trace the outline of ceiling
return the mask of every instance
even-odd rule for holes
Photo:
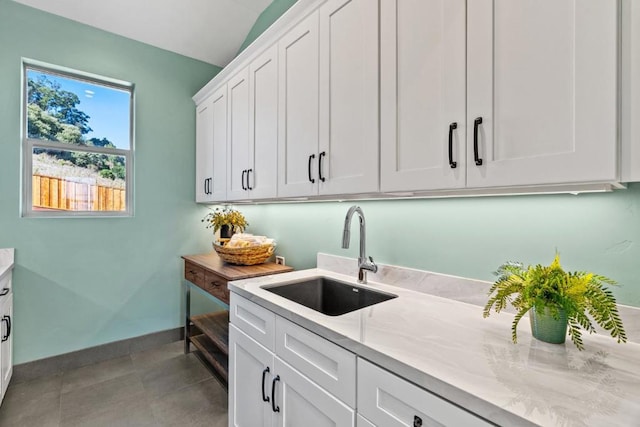
[[[270,4],[272,0],[77,0],[15,0],[16,2],[154,46],[219,66],[225,67],[236,55],[242,43],[261,12]]]

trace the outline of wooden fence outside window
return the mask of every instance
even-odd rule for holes
[[[92,211],[126,211],[126,190],[89,183],[77,182],[60,178],[37,175],[33,175],[32,187],[33,191],[32,204],[34,209],[43,210]]]

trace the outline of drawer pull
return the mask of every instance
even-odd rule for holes
[[[319,154],[319,164],[318,168],[319,178],[321,182],[325,182],[325,177],[323,177],[322,172],[323,168],[323,164],[322,159],[326,156],[326,152],[324,151]]]
[[[218,287],[222,285],[222,283],[218,281],[213,281],[209,282],[212,283],[210,284],[216,287]]]
[[[311,170],[311,165],[312,161],[315,157],[315,154],[313,154],[309,156],[308,163],[308,178],[309,180],[312,184],[315,183],[315,179],[313,177],[312,179]]]
[[[457,167],[457,162],[453,160],[453,130],[457,129],[457,122],[454,122],[449,125],[448,146],[448,153],[450,169],[451,168],[453,169]]]
[[[265,382],[266,374],[270,372],[270,368],[268,367],[267,367],[263,370],[262,377],[262,389],[261,387],[263,401],[266,402],[270,402],[270,400],[269,396],[266,396],[265,393]]]
[[[414,418],[413,427],[422,427],[423,423],[422,419],[419,416],[415,415]]]
[[[3,316],[2,321],[6,322],[7,326],[7,331],[6,336],[3,336],[1,340],[3,342],[7,341],[9,338],[11,334],[11,317],[9,316]]]
[[[193,275],[197,275],[197,272],[193,270],[189,270],[189,273]]]
[[[0,296],[3,296],[8,294],[10,290],[9,288],[3,288],[1,292],[0,290]]]
[[[474,121],[474,130],[473,134],[474,144],[474,157],[475,163],[477,166],[481,166],[483,164],[483,160],[479,157],[478,148],[478,129],[479,125],[483,123],[483,121],[482,117],[477,117]]]
[[[272,386],[271,398],[272,402],[272,408],[273,412],[280,412],[280,410],[279,406],[276,406],[275,401],[275,392],[276,382],[280,380],[279,374],[278,376],[277,376],[273,379]]]

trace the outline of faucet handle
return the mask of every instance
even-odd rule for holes
[[[370,271],[373,271],[371,272],[376,273],[378,269],[378,267],[375,263],[372,257],[370,256],[369,255],[370,267]]]

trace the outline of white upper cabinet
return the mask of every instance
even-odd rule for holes
[[[227,200],[245,199],[248,197],[247,177],[249,166],[249,124],[250,118],[249,109],[249,75],[248,68],[244,68],[227,82],[228,98],[228,132]]]
[[[413,191],[464,187],[466,175],[465,147],[466,125],[466,59],[465,55],[466,31],[466,15],[465,0],[381,0],[381,106],[381,173],[381,191]]]
[[[279,114],[278,153],[278,197],[306,196],[317,193],[318,183],[317,165],[318,159],[318,77],[319,64],[318,45],[318,12],[314,12],[282,37],[278,43],[279,61]]]
[[[197,94],[197,140],[196,200],[200,202],[367,196],[382,192],[388,195],[445,193],[485,193],[510,191],[508,187],[541,187],[562,184],[585,184],[640,181],[640,113],[640,43],[635,42],[640,31],[640,7],[632,0],[311,0],[297,4],[263,36]]]
[[[275,198],[277,194],[277,167],[278,155],[277,151],[278,135],[278,63],[277,46],[273,46],[251,63],[249,69],[250,89],[249,100],[250,104],[249,137],[249,159],[247,175],[247,185],[251,199]]]
[[[234,76],[228,81],[229,101],[229,143],[228,166],[228,200],[241,200],[269,198],[276,198],[277,183],[278,92],[277,47],[273,46],[256,59],[247,67]]]
[[[622,154],[621,158],[622,182],[635,182],[640,181],[640,3],[636,0],[622,0],[622,53],[622,89],[621,93],[622,99],[622,115],[621,122]]]
[[[467,187],[488,187],[605,181],[617,181],[617,80],[618,2],[606,0],[476,0],[467,2],[467,98]]]
[[[320,114],[318,161],[319,194],[347,194],[377,192],[379,179],[378,82],[378,0],[329,0],[320,7],[320,84],[319,88]]]
[[[213,122],[213,178],[210,187],[210,199],[216,201],[226,201],[227,191],[226,176],[227,162],[227,89],[225,85],[213,93],[212,100]]]
[[[369,0],[329,0],[282,38],[279,43],[279,118],[279,172],[278,197],[351,194],[377,192],[379,188],[378,75],[378,4]]]
[[[227,108],[226,85],[225,84],[197,106],[196,111],[196,202],[207,202],[222,201],[226,199],[226,182]]]
[[[206,202],[212,200],[211,182],[213,178],[213,95],[196,107],[196,202]]]

